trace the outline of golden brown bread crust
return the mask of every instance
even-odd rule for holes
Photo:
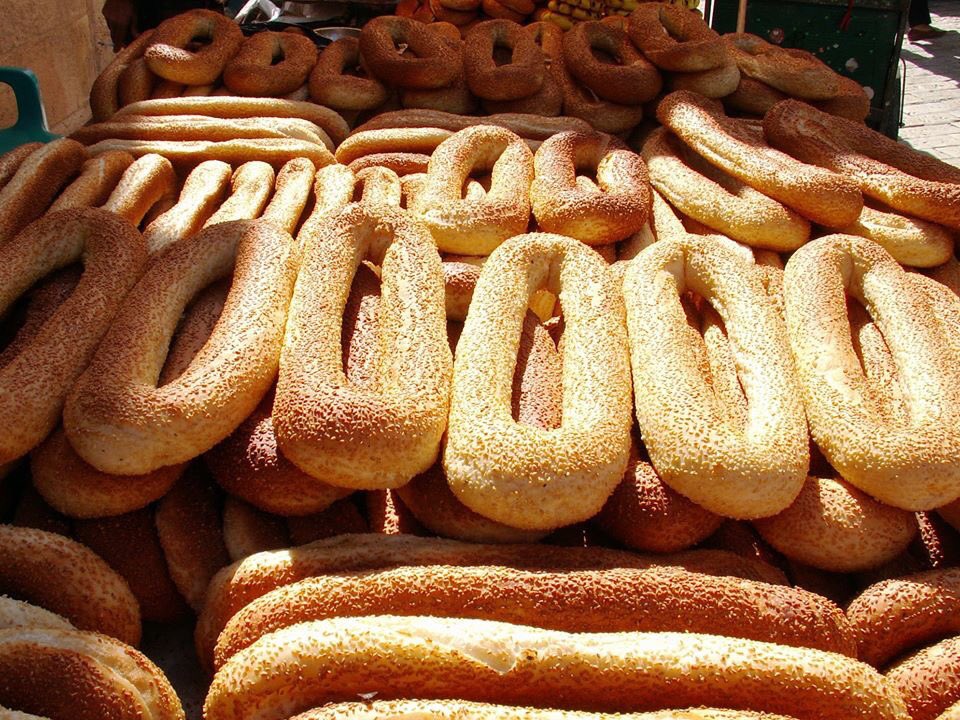
[[[570,236],[590,245],[601,245],[621,240],[640,230],[647,221],[651,206],[650,183],[644,161],[616,139],[601,133],[588,134],[565,132],[548,139],[538,148],[534,157],[535,176],[530,188],[533,213],[541,230]],[[582,175],[595,170],[597,187],[586,191],[576,185],[578,172]]]
[[[480,22],[471,27],[464,37],[463,46],[463,61],[466,78],[471,92],[481,98],[496,101],[518,100],[535,94],[543,84],[546,71],[542,54],[530,36],[522,30],[521,26],[508,20],[494,19]],[[494,57],[495,48],[509,48],[509,62],[499,65]]]
[[[369,70],[379,79],[399,88],[428,89],[445,87],[452,82],[462,67],[460,58],[438,34],[427,30],[427,26],[409,18],[393,16],[380,16],[367,21],[362,28],[359,39],[359,45],[362,56]],[[402,44],[409,48],[412,54],[399,54],[396,47]]]
[[[140,34],[135,40],[118,52],[111,62],[98,76],[91,87],[90,96],[90,105],[94,120],[99,122],[107,119],[120,109],[118,85],[122,75],[131,62],[142,56],[153,35],[153,29],[149,29]]]
[[[335,537],[300,548],[293,554],[286,551],[258,554],[221,570],[211,582],[205,604],[197,625],[196,638],[198,653],[205,666],[211,667],[213,650],[217,637],[230,618],[249,603],[274,589],[310,577],[328,573],[398,566],[443,565],[496,565],[532,569],[556,568],[561,569],[645,568],[652,566],[672,566],[713,575],[728,575],[775,584],[786,584],[785,576],[770,565],[724,551],[702,550],[672,555],[648,556],[602,548],[558,547],[543,545],[480,545],[436,538],[422,538],[411,535],[366,534]]]
[[[231,193],[217,210],[204,222],[204,227],[237,220],[251,220],[259,217],[272,193],[275,179],[273,168],[269,164],[259,161],[244,162],[232,172],[230,185]]]
[[[294,33],[263,31],[245,39],[237,52],[223,69],[223,83],[234,94],[242,96],[281,97],[296,90],[304,85],[318,58],[317,46],[306,36]]]
[[[72,445],[88,463],[106,472],[135,475],[194,458],[230,434],[255,408],[270,387],[276,374],[287,311],[299,259],[293,238],[267,221],[238,221],[208,228],[164,253],[130,295],[87,372],[75,386],[64,414],[64,426]],[[233,279],[225,308],[208,342],[182,376],[158,388],[156,383],[166,347],[185,306],[203,287],[232,273]],[[208,370],[213,363],[218,368],[215,374]]]
[[[232,658],[216,675],[205,703],[206,720],[224,720],[255,711],[262,720],[273,720],[327,702],[346,701],[375,687],[379,698],[449,698],[515,704],[560,704],[571,709],[602,711],[632,711],[662,708],[665,704],[683,707],[723,704],[734,708],[785,713],[812,720],[853,717],[904,720],[908,717],[898,693],[872,668],[851,658],[816,650],[701,634],[639,633],[571,634],[483,620],[379,616],[367,618],[341,618],[304,623],[270,634]]]
[[[715,31],[711,29],[700,15],[668,4],[658,5],[643,3],[630,15],[627,26],[630,39],[649,60],[661,69],[677,72],[700,72],[729,64],[732,59],[731,52]]]
[[[141,57],[130,62],[120,75],[117,90],[120,107],[137,102],[150,99],[153,94],[154,85],[159,81],[158,77],[151,72],[145,59]]]
[[[302,622],[337,617],[389,614],[483,619],[571,632],[663,631],[705,633],[823,650],[856,657],[856,646],[851,628],[841,610],[830,601],[803,590],[739,579],[710,576],[674,568],[619,569],[552,572],[490,567],[427,566],[314,577],[277,589],[248,605],[230,620],[217,641],[216,668],[265,635]]]
[[[452,360],[447,343],[441,263],[426,228],[399,210],[352,204],[320,227],[306,251],[288,321],[274,411],[275,430],[281,451],[301,469],[331,485],[360,489],[396,487],[429,467],[436,458],[446,421]],[[357,387],[343,372],[340,339],[343,313],[357,267],[366,258],[380,265],[385,304],[380,315],[380,357],[376,388]]]
[[[309,87],[310,97],[316,102],[338,110],[371,110],[383,104],[387,98],[387,89],[383,84],[365,72],[359,50],[359,41],[352,37],[345,37],[337,40],[327,46],[321,53],[309,76]],[[364,75],[354,76],[345,72],[357,68],[364,71]]]
[[[243,41],[243,35],[238,25],[221,14],[206,10],[189,10],[166,20],[157,27],[144,53],[144,58],[152,71],[160,77],[188,85],[204,85],[215,82],[220,76],[226,64],[237,52]],[[191,42],[198,38],[208,39],[209,43],[194,51],[187,49]]]
[[[223,541],[231,561],[235,562],[255,553],[279,549],[291,545],[289,534],[283,518],[263,512],[246,503],[228,495],[224,498],[223,517]]]
[[[886,678],[897,688],[904,700],[912,720],[935,720],[952,705],[960,701],[960,637],[953,637],[921,650],[897,662],[885,672]]]
[[[34,142],[21,145],[7,152],[0,156],[0,190],[12,179],[21,165],[37,150],[43,147],[43,143]]]
[[[656,67],[634,47],[624,28],[600,21],[577,22],[572,29],[564,34],[562,42],[564,65],[574,78],[603,100],[624,105],[637,105],[655,98],[662,88],[662,79]],[[600,61],[593,51],[600,51],[616,59],[614,63]]]
[[[34,627],[71,630],[75,628],[67,619],[45,609],[27,602],[16,600],[5,595],[0,595],[0,630],[21,627]]]
[[[139,227],[151,209],[156,209],[169,200],[171,207],[176,198],[177,180],[173,167],[169,160],[157,154],[147,154],[137,159],[127,169],[102,207]]]
[[[790,96],[766,84],[741,73],[738,85],[735,91],[722,99],[726,109],[749,115],[762,117],[772,106]]]
[[[441,128],[456,132],[475,125],[478,121],[475,116],[457,114],[429,109],[406,109],[381,113],[354,129],[354,133],[387,128],[406,128],[428,127]],[[566,131],[588,132],[592,129],[589,123],[580,119],[569,117],[540,117],[535,115],[516,113],[502,113],[483,117],[483,123],[505,128],[526,139],[544,140],[556,133]]]
[[[911,649],[960,632],[960,568],[948,568],[923,572],[879,582],[867,588],[848,605],[847,615],[856,633],[860,658],[879,668],[886,666],[892,659]]]
[[[311,192],[315,180],[316,170],[312,163],[306,158],[296,158],[286,163],[277,174],[273,195],[263,212],[262,218],[271,222],[292,235],[299,225],[302,213],[311,197]]]
[[[493,253],[484,265],[458,347],[443,467],[450,486],[462,503],[486,517],[511,526],[532,530],[552,529],[588,518],[598,512],[623,475],[629,450],[629,370],[622,300],[614,277],[600,257],[577,240],[547,233],[532,233],[511,238]],[[566,328],[563,357],[564,417],[559,430],[548,431],[515,422],[509,409],[518,342],[532,292],[543,288],[562,298]]]
[[[729,33],[722,36],[742,74],[763,82],[791,96],[811,100],[829,100],[838,96],[842,91],[841,77],[812,54],[801,50],[792,50],[773,45],[754,35],[747,33]]]
[[[862,210],[863,199],[854,181],[839,174],[799,162],[788,155],[767,145],[758,129],[742,121],[729,118],[709,105],[709,101],[687,91],[676,91],[667,96],[657,107],[657,118],[697,153],[709,162],[790,208],[811,221],[833,228],[845,227],[854,222]]]
[[[886,211],[873,207],[865,206],[858,220],[852,225],[842,230],[844,234],[858,235],[874,241],[885,249],[901,264],[917,267],[930,267],[944,265],[953,255],[954,241],[951,231],[936,223],[906,216],[896,212]]]
[[[931,156],[898,143],[859,123],[830,115],[799,101],[785,100],[771,109],[764,119],[763,130],[771,144],[806,162],[814,163],[843,174],[867,195],[902,212],[945,225],[955,230],[960,228],[960,170]]]
[[[66,187],[49,208],[48,212],[83,207],[98,207],[107,201],[123,174],[133,161],[133,156],[122,152],[107,152],[86,161],[82,167],[79,175],[71,184]]]
[[[934,299],[956,314],[958,299],[947,290],[920,275],[908,274],[879,245],[855,236],[831,235],[816,239],[793,254],[783,276],[788,333],[801,382],[811,435],[832,466],[849,482],[882,502],[910,511],[932,509],[954,500],[960,492],[960,433],[954,419],[960,409],[960,376],[953,360],[952,331],[940,325],[936,312],[917,280],[929,282],[944,295]],[[895,361],[893,382],[880,381],[868,375],[850,340],[850,324],[846,309],[846,295],[863,301]],[[902,393],[902,410],[876,398],[877,386]]]
[[[0,592],[24,599],[61,615],[69,620],[79,629],[97,631],[117,638],[135,646],[140,640],[140,613],[137,601],[126,582],[102,559],[89,549],[75,541],[56,534],[34,529],[0,525]]]
[[[386,128],[377,130],[355,131],[338,146],[335,156],[339,163],[348,165],[353,161],[370,154],[399,152],[431,154],[442,142],[455,133],[451,131],[440,128]]]
[[[689,73],[676,73],[671,75],[668,80],[670,90],[685,90],[697,93],[709,98],[723,98],[735,92],[739,85],[741,75],[736,65],[732,63],[709,70]]]

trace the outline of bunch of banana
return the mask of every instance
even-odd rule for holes
[[[603,0],[549,0],[546,9],[539,13],[539,19],[552,22],[565,30],[570,29],[575,22],[582,20],[599,20],[607,13]]]

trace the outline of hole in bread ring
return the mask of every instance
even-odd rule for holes
[[[84,376],[76,383],[64,413],[64,426],[72,445],[85,460],[100,470],[116,474],[140,474],[196,457],[230,434],[257,406],[276,376],[287,308],[296,272],[296,256],[293,239],[267,221],[238,221],[212,226],[168,249],[160,256],[128,298]],[[211,336],[188,369],[177,379],[158,388],[157,381],[172,336],[184,308],[197,293],[210,284],[232,274],[233,279],[223,312]]]
[[[630,39],[647,58],[661,69],[677,72],[698,72],[712,69],[732,62],[731,52],[717,33],[709,27],[701,16],[684,8],[661,3],[643,3],[631,14],[627,26]]]
[[[507,20],[494,20],[480,22],[468,32],[464,40],[464,66],[469,87],[474,94],[484,99],[498,101],[517,100],[535,94],[543,84],[545,72],[543,56],[533,39],[518,25]],[[509,60],[501,65],[496,62],[495,53],[504,48],[509,54]]]
[[[340,110],[370,110],[383,104],[387,99],[387,88],[374,78],[367,75],[363,67],[358,38],[346,37],[337,40],[326,47],[320,55],[309,77],[309,85],[310,97],[316,102]]]
[[[960,381],[953,324],[959,316],[960,302],[950,291],[919,275],[908,274],[880,246],[856,236],[829,235],[807,244],[793,255],[785,271],[784,286],[788,332],[803,387],[811,434],[827,459],[845,480],[886,504],[912,511],[932,509],[952,501],[960,492]],[[896,380],[906,404],[905,413],[885,414],[870,397],[869,382],[853,345],[846,307],[848,294],[862,304],[881,333],[895,365]],[[942,327],[939,316],[954,319]]]
[[[223,72],[223,82],[233,94],[243,96],[279,97],[295,91],[305,83],[318,58],[317,46],[307,37],[295,33],[264,31],[247,38],[240,47],[238,52],[226,65]]]
[[[444,465],[450,487],[462,503],[483,516],[514,527],[531,530],[557,528],[595,515],[621,480],[628,460],[630,440],[630,382],[625,329],[621,320],[622,300],[614,276],[595,252],[578,241],[554,234],[534,233],[510,238],[487,259],[476,288],[458,348]],[[512,412],[513,384],[521,333],[532,295],[543,288],[560,298],[565,325],[563,345],[563,414],[559,429],[545,430],[516,422]]]
[[[359,40],[360,51],[371,72],[378,78],[400,88],[431,89],[449,86],[461,70],[462,64],[456,53],[439,35],[428,30],[426,25],[411,19],[393,16],[380,16],[372,19],[363,26]],[[406,45],[407,52],[401,53],[397,50],[400,44]]]
[[[526,231],[530,213],[529,189],[533,178],[533,156],[526,144],[514,132],[495,126],[478,125],[458,132],[440,144],[431,156],[422,190],[417,196],[415,215],[428,226],[441,251],[469,255],[486,255],[507,238]],[[490,171],[492,176],[490,189],[482,199],[467,199],[463,197],[463,190],[471,173]]]
[[[540,146],[534,158],[536,175],[530,191],[534,214],[541,228],[547,231],[574,237],[590,245],[601,245],[621,240],[640,230],[647,221],[651,203],[650,186],[645,164],[639,156],[608,135],[566,132],[555,135]],[[577,185],[578,171],[596,170],[597,188],[586,191]]]
[[[651,245],[627,266],[624,284],[634,377],[637,419],[652,462],[664,482],[699,505],[718,514],[742,519],[770,516],[788,507],[803,486],[809,462],[807,433],[797,380],[782,324],[769,301],[759,273],[717,238],[687,234]],[[689,290],[709,302],[722,322],[747,408],[745,415],[733,411],[709,384],[687,330],[688,320],[680,297]]]
[[[371,213],[366,205],[354,203],[318,227],[306,252],[289,316],[274,410],[275,429],[282,453],[304,471],[335,486],[368,489],[398,487],[429,467],[436,458],[446,419],[452,361],[446,337],[443,279],[440,258],[426,229],[402,211],[379,206]],[[381,267],[382,291],[376,389],[358,387],[345,376],[340,349],[344,310],[357,267],[366,259]]]
[[[103,210],[85,209],[52,213],[33,223],[0,249],[0,310],[6,311],[31,285],[53,271],[81,261],[84,269],[79,281],[69,296],[16,353],[8,356],[0,372],[0,414],[7,426],[0,443],[0,462],[6,463],[22,456],[42,441],[55,428],[69,390],[88,363],[128,291],[138,279],[147,263],[146,242],[131,224]]]
[[[608,23],[590,21],[578,23],[564,35],[562,45],[565,64],[570,73],[600,98],[625,105],[635,105],[653,99],[662,89],[662,79],[658,71],[631,43],[625,31]],[[606,54],[613,62],[607,62],[600,59],[598,52]]]
[[[150,44],[143,53],[150,71],[162,78],[187,85],[207,85],[217,81],[227,63],[236,53],[243,41],[242,31],[235,23],[221,14],[206,10],[191,10],[166,20],[154,31]],[[196,49],[188,49],[195,40],[204,40],[208,43]]]

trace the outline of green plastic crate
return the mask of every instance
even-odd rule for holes
[[[749,0],[747,8],[746,31],[786,47],[802,48],[815,54],[836,72],[852,78],[868,89],[871,99],[870,125],[895,137],[900,112],[897,70],[910,0],[858,0],[852,4],[845,0]],[[734,0],[720,0],[714,3],[713,26],[720,33],[735,32],[738,2]],[[845,28],[840,26],[849,11],[849,20]]]

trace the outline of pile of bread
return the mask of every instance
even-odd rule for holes
[[[235,25],[211,12],[195,11],[173,18],[123,50],[92,86],[91,101],[95,120],[106,120],[120,108],[148,99],[213,95],[269,96],[312,101],[340,111],[354,125],[385,111],[403,108],[426,108],[461,114],[494,114],[506,112],[579,117],[605,133],[626,134],[638,126],[663,92],[684,89],[722,100],[729,111],[759,118],[776,102],[790,97],[808,101],[826,112],[862,122],[871,108],[866,93],[857,83],[834,72],[809,52],[776,47],[749,33],[719,36],[697,14],[675,5],[647,1],[626,14],[578,23],[565,33],[556,23],[540,21],[525,25],[503,17],[467,25],[445,21],[426,24],[405,16],[376,17],[363,27],[359,38],[338,39],[318,53],[310,39],[295,33],[264,32],[244,39]],[[212,41],[193,52],[188,41],[202,36],[209,21]]]
[[[183,708],[162,672],[137,651],[141,620],[166,623],[197,615],[196,651],[211,679],[205,718],[438,718],[897,718],[957,720],[960,702],[960,270],[953,243],[960,226],[960,172],[843,117],[842,86],[735,43],[669,31],[675,45],[637,54],[668,65],[692,48],[722,47],[720,66],[670,71],[699,77],[732,67],[781,89],[756,119],[728,116],[728,102],[687,90],[655,91],[648,125],[620,138],[596,127],[610,109],[641,107],[592,97],[607,110],[587,117],[513,112],[516,100],[484,98],[487,115],[373,105],[348,117],[313,102],[233,96],[142,99],[67,138],[0,156],[0,422],[0,580],[0,624],[0,718],[182,718]],[[543,64],[541,45],[558,39],[547,25],[479,24],[470,31],[451,87],[409,86],[448,69],[454,36],[389,16],[370,22],[356,49],[407,96],[480,86],[487,95],[524,83],[542,101],[558,63]],[[632,43],[643,6],[625,23],[581,23],[558,43],[604,44],[616,30]],[[377,80],[342,75],[354,82],[323,81],[333,99],[362,98]],[[141,48],[146,66],[190,59],[190,26],[179,26],[184,54]],[[510,43],[515,63],[496,64],[496,44]],[[387,49],[410,39],[416,58]]]

